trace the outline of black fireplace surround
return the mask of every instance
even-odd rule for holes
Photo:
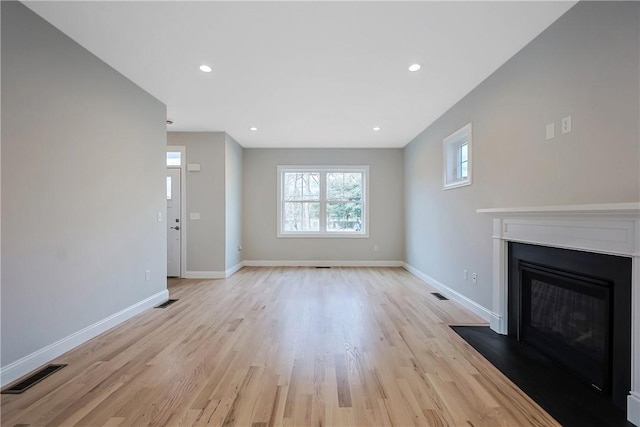
[[[584,381],[585,385],[607,396],[619,407],[626,408],[626,400],[630,385],[631,359],[631,258],[526,244],[510,242],[508,268],[508,335],[528,344],[555,360],[567,370]]]

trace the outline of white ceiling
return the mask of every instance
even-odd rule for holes
[[[167,105],[167,116],[174,122],[169,131],[226,131],[244,147],[402,147],[406,144],[576,3],[559,1],[500,2],[207,2],[150,2],[43,1],[24,4]],[[413,63],[421,63],[422,69],[414,74],[406,69]],[[202,64],[209,64],[214,70],[206,75],[197,68]],[[375,125],[382,128],[378,133],[371,130]]]

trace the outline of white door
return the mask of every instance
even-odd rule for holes
[[[168,168],[167,171],[167,231],[167,277],[180,277],[181,265],[181,221],[181,200],[180,169],[176,168]]]

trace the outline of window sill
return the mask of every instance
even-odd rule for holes
[[[278,233],[276,238],[292,238],[296,239],[301,238],[311,238],[315,239],[317,238],[322,239],[326,238],[333,239],[356,239],[369,238],[369,233],[345,233],[337,234],[339,233],[332,234],[334,233]]]
[[[466,186],[471,185],[471,181],[472,180],[468,179],[467,180],[453,181],[455,182],[448,183],[443,186],[443,190],[445,190]]]

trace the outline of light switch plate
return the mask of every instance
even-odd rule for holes
[[[546,140],[549,140],[554,138],[555,134],[555,124],[553,123],[551,123],[546,125]]]
[[[201,165],[196,163],[192,164],[187,164],[187,170],[191,172],[200,171],[201,169]]]
[[[190,213],[190,220],[200,220],[200,213]]]

